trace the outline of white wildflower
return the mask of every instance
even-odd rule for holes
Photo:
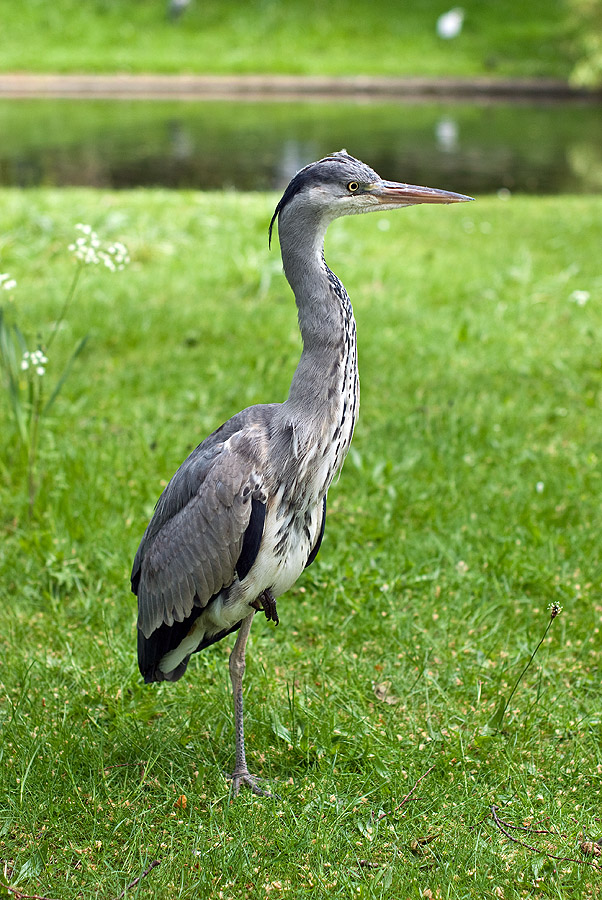
[[[558,616],[562,611],[563,607],[557,602],[552,602],[547,608],[550,613],[552,619]]]
[[[10,273],[0,273],[0,289],[8,291],[14,289],[17,285],[17,281],[8,274]]]
[[[68,248],[83,264],[97,265],[101,263],[112,271],[123,270],[130,260],[127,249],[121,242],[117,241],[107,247],[103,247],[98,235],[89,225],[78,223],[75,228],[82,233]]]
[[[113,271],[122,271],[130,261],[130,258],[127,249],[122,242],[117,241],[103,250],[99,251],[99,256],[106,267]]]
[[[536,491],[538,494],[542,494],[545,486],[543,481],[538,481],[535,486]]]
[[[30,367],[33,368],[38,376],[43,376],[45,372],[45,368],[49,360],[41,350],[37,350],[35,351],[25,351],[21,363],[21,369],[26,372]]]
[[[70,244],[68,248],[75,256],[79,260],[86,265],[90,264],[94,265],[98,264],[100,260],[97,252],[100,245],[100,241],[97,234],[92,230],[91,226],[79,223],[74,227],[82,232],[82,236],[77,237],[74,243]]]
[[[586,290],[574,290],[569,297],[569,302],[573,302],[582,307],[589,301],[590,297],[590,292]]]

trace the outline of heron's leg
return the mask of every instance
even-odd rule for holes
[[[247,642],[254,616],[254,611],[242,621],[235,644],[229,659],[229,668],[234,700],[235,736],[235,769],[231,776],[233,797],[238,795],[241,785],[246,785],[255,793],[259,795],[270,796],[269,792],[263,790],[258,786],[256,778],[249,773],[246,761],[244,741],[243,700],[243,692],[242,687],[245,668],[245,652]]]

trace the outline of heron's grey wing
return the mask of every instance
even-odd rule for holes
[[[257,450],[264,430],[258,425],[242,425],[241,430],[229,435],[225,441],[212,441],[209,446],[200,445],[176,473],[162,495],[136,555],[132,575],[132,589],[138,596],[138,627],[147,638],[163,624],[170,626],[187,618],[195,606],[202,608],[220,591],[231,584],[237,575],[237,565],[248,571],[250,559],[257,555],[263,529],[265,501],[260,455]]]
[[[221,453],[226,442],[252,424],[254,418],[260,419],[269,414],[273,404],[248,408],[238,413],[202,441],[183,462],[168,484],[157,502],[154,514],[145,532],[133,566],[132,575],[133,592],[136,593],[135,584],[139,573],[137,565],[139,555],[164,525],[184,507],[198,491],[207,475],[211,470],[216,457]]]

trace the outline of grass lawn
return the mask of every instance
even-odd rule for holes
[[[285,73],[335,75],[384,75],[469,76],[480,75],[568,77],[574,59],[573,30],[564,0],[534,0],[526,5],[507,0],[485,3],[475,0],[462,3],[467,15],[461,35],[450,42],[440,39],[435,32],[436,19],[453,4],[430,0],[394,5],[388,0],[374,0],[369,6],[359,0],[333,0],[329,3],[271,0],[221,2],[217,0],[196,0],[177,23],[166,21],[167,0],[55,0],[51,4],[43,0],[0,0],[2,39],[0,67],[3,71],[221,73]]]
[[[360,423],[341,479],[331,490],[325,540],[317,561],[279,604],[279,628],[258,617],[251,636],[246,681],[248,762],[283,799],[228,798],[234,743],[227,665],[230,638],[194,658],[186,678],[173,685],[142,686],[135,662],[135,610],[128,583],[130,561],[162,485],[197,441],[238,409],[258,401],[284,399],[300,350],[293,301],[266,233],[274,195],[5,190],[0,193],[0,271],[16,278],[18,287],[0,293],[8,322],[16,320],[34,350],[37,333],[47,342],[75,269],[67,249],[76,222],[90,222],[103,238],[125,241],[133,261],[123,273],[89,267],[48,352],[47,372],[35,382],[49,394],[77,341],[90,336],[40,430],[33,514],[29,515],[27,473],[5,390],[0,396],[0,720],[0,882],[31,896],[110,899],[159,861],[126,896],[171,898],[578,898],[599,896],[602,860],[579,850],[580,836],[601,837],[602,721],[600,711],[601,356],[602,286],[599,265],[600,198],[482,198],[470,206],[416,209],[342,220],[329,230],[326,258],[350,291],[357,315],[363,395]],[[509,704],[500,731],[494,721],[550,620],[550,603],[564,606]],[[512,843],[491,819],[495,804],[508,833],[541,852]]]

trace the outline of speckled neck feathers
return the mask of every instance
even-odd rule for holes
[[[341,466],[348,451],[359,409],[359,384],[356,342],[356,325],[350,300],[341,282],[325,263],[323,252],[324,236],[331,219],[325,211],[306,205],[296,205],[294,199],[280,214],[278,226],[284,271],[294,293],[298,309],[298,319],[303,342],[303,351],[292,381],[289,394],[283,412],[295,427],[302,453],[325,458],[324,477],[319,489],[325,491]]]

